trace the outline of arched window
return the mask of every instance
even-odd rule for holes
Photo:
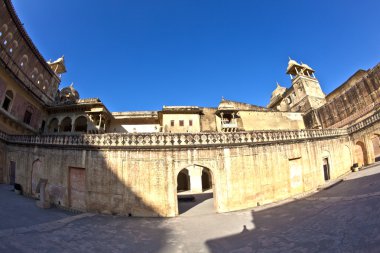
[[[10,53],[14,53],[12,52],[17,49],[18,45],[18,43],[15,39],[12,44],[10,49],[9,50]]]
[[[3,24],[3,25],[0,30],[0,37],[4,35],[5,35],[8,30],[8,25],[7,24]]]
[[[75,120],[74,127],[75,131],[78,132],[82,132],[86,133],[87,131],[87,118],[84,116],[80,116]]]
[[[14,97],[13,92],[11,90],[7,90],[5,94],[5,97],[3,102],[2,107],[4,110],[9,111],[11,107],[12,102]]]
[[[67,117],[62,120],[60,128],[60,132],[71,132],[72,126],[72,121],[70,117]]]
[[[41,88],[41,85],[43,81],[44,77],[43,74],[40,74],[37,80],[37,86],[38,84]]]
[[[58,120],[57,118],[53,118],[50,122],[48,126],[48,132],[52,133],[57,132],[58,132]]]
[[[11,40],[12,40],[13,36],[13,34],[12,33],[8,33],[8,34],[5,38],[3,42],[3,43],[4,46],[8,45]]]
[[[36,68],[35,67],[31,73],[31,78],[34,79],[35,79],[38,74],[38,69]]]
[[[27,66],[28,60],[28,56],[24,54],[21,59],[20,64],[21,67],[25,66],[26,64]]]

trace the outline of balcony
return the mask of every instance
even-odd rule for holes
[[[236,132],[238,128],[238,125],[236,119],[233,119],[229,120],[223,119],[221,123],[221,127],[223,132]]]

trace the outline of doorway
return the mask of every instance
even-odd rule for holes
[[[77,210],[85,211],[86,209],[86,195],[85,174],[85,169],[83,168],[76,168],[70,167],[69,170],[69,183],[68,181],[69,189],[69,204],[70,208]]]
[[[323,163],[324,177],[325,181],[331,180],[330,179],[330,167],[328,158],[323,158]]]
[[[177,192],[182,192],[191,190],[190,189],[190,179],[189,172],[187,169],[183,169],[178,173],[177,180]]]
[[[367,157],[367,152],[364,143],[360,141],[359,141],[355,144],[354,148],[355,154],[355,160],[359,167],[364,166],[368,164]]]
[[[177,176],[177,191],[178,215],[191,216],[203,214],[207,214],[215,212],[214,203],[214,197],[213,176],[211,170],[205,167],[200,166],[196,165],[192,165],[187,167],[179,172]]]
[[[10,181],[8,182],[12,185],[14,185],[16,181],[15,179],[16,175],[15,169],[16,171],[16,165],[15,161],[10,161],[9,176]]]

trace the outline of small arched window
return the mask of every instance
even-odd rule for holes
[[[72,119],[69,117],[67,117],[63,119],[60,126],[60,132],[71,132],[72,128]]]
[[[87,131],[87,118],[84,116],[80,116],[75,120],[74,125],[74,130],[77,132],[82,132],[86,133]]]
[[[28,63],[28,56],[24,54],[21,59],[20,64],[21,68],[22,67]]]
[[[2,107],[4,110],[9,111],[14,97],[13,92],[11,90],[7,90],[5,94],[5,97],[3,102]]]
[[[9,43],[7,42],[11,42],[13,37],[13,34],[12,33],[8,33],[8,35],[6,36],[4,41],[3,44],[6,45]]]
[[[34,68],[31,74],[31,78],[34,79],[38,74],[38,69],[36,68]]]
[[[4,35],[5,35],[8,30],[8,25],[7,24],[3,24],[3,25],[0,30],[0,37]]]
[[[55,133],[53,132],[58,132],[58,128],[59,128],[58,126],[59,122],[58,124],[58,120],[57,118],[53,118],[50,122],[48,126],[48,132]]]

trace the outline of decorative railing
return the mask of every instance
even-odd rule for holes
[[[206,133],[161,133],[139,134],[128,133],[118,134],[113,133],[107,134],[57,135],[15,135],[3,136],[4,140],[10,143],[54,146],[101,147],[165,147],[207,146],[230,145],[242,145],[277,142],[298,141],[312,139],[319,139],[343,136],[348,134],[346,129],[328,129],[324,130],[284,130],[258,131],[227,133],[218,132]]]
[[[380,111],[377,112],[371,116],[363,120],[362,121],[351,126],[347,129],[349,134],[356,132],[361,129],[371,125],[376,122],[380,120]]]
[[[293,141],[299,141],[313,139],[320,139],[344,136],[358,131],[380,120],[380,111],[360,122],[346,129],[330,129],[312,130],[308,129],[302,130],[275,130],[263,131],[233,132],[229,133],[221,132],[179,133],[119,133],[97,134],[69,134],[61,135],[57,134],[53,135],[8,135],[0,130],[0,140],[10,143],[55,146],[99,147],[137,147],[172,147],[203,146],[244,145],[266,143],[271,143]]]

